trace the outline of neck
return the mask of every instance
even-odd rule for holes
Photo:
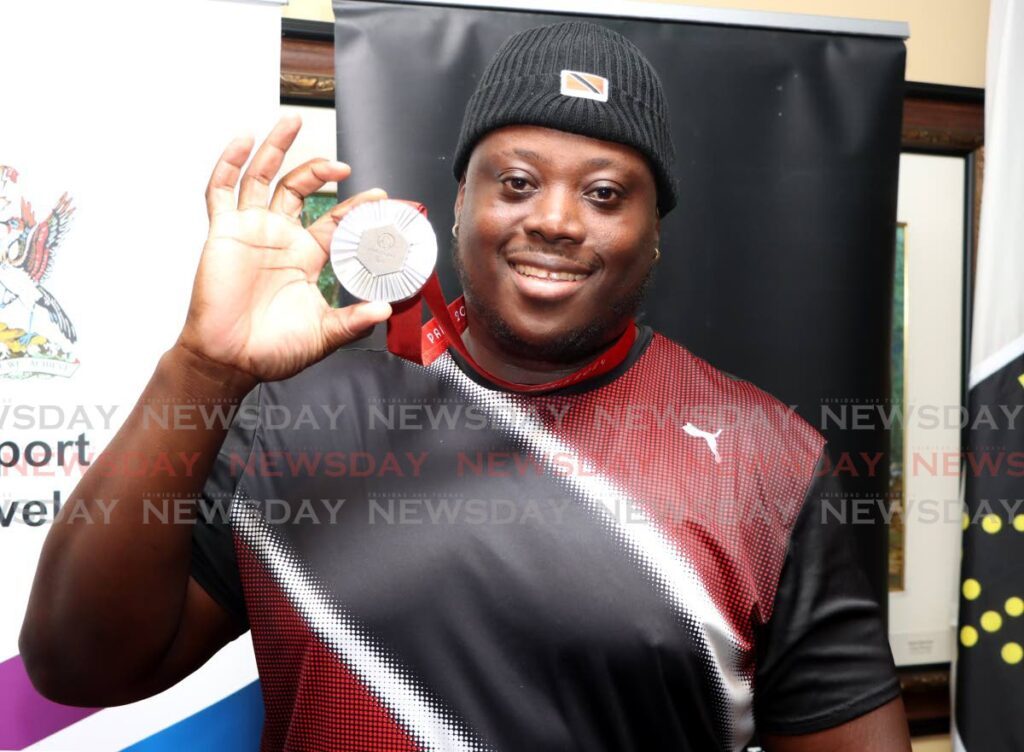
[[[531,385],[552,382],[568,376],[594,360],[608,347],[623,334],[619,332],[615,338],[587,357],[573,363],[551,362],[507,353],[499,348],[485,336],[475,336],[471,322],[462,335],[462,341],[473,358],[483,369],[501,379],[518,384]],[[628,326],[634,326],[631,321]]]

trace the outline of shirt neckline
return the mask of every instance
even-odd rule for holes
[[[471,367],[465,359],[453,348],[449,346],[446,352],[463,374],[475,383],[492,391],[523,396],[557,396],[581,394],[603,387],[620,377],[632,367],[650,344],[653,338],[653,331],[650,326],[635,324],[637,328],[637,335],[629,351],[620,363],[613,368],[597,376],[560,388],[527,394],[495,384]]]

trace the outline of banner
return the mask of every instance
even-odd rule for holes
[[[888,453],[889,433],[878,419],[854,425],[852,407],[887,408],[892,277],[905,48],[901,38],[695,23],[661,19],[571,15],[530,10],[495,10],[414,3],[334,0],[338,157],[354,167],[345,194],[380,185],[394,197],[424,202],[440,239],[448,237],[457,185],[450,166],[465,106],[486,63],[504,39],[519,30],[575,18],[590,18],[623,34],[643,49],[664,82],[678,157],[679,206],[661,222],[661,257],[640,319],[718,367],[749,380],[788,403],[829,438],[846,493],[863,505],[857,535],[865,566],[884,608],[887,592],[887,527],[881,520],[889,480],[878,459]],[[459,291],[448,252],[440,250],[438,269],[449,300]],[[630,2],[615,5],[626,16]]]
[[[1024,413],[1024,143],[1021,139],[1024,128],[1024,7],[1019,0],[992,0],[987,53],[985,167],[982,213],[974,295],[969,392],[970,430],[964,474],[965,501],[958,654],[955,689],[955,746],[967,752],[1007,752],[1024,748],[1024,718],[1018,710],[1024,690],[1024,481],[1024,432],[1010,417]],[[983,415],[1002,417],[980,421]]]
[[[43,699],[31,688],[18,652],[17,640],[40,549],[50,523],[89,464],[114,435],[182,325],[207,225],[203,190],[218,155],[231,137],[243,131],[263,132],[276,120],[279,98],[280,6],[206,0],[180,0],[173,4],[116,0],[102,4],[34,0],[0,7],[0,72],[7,83],[0,129],[0,565],[3,571],[3,607],[0,611],[0,749],[81,750],[234,748],[236,740],[258,739],[261,711],[255,666],[247,636],[231,644],[199,672],[156,698],[129,706],[95,710],[58,706]],[[197,737],[181,744],[182,730]]]

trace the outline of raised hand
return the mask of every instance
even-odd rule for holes
[[[345,180],[351,171],[348,165],[323,159],[312,160],[286,174],[270,193],[274,179],[302,124],[297,116],[287,116],[279,121],[242,172],[253,146],[252,138],[238,138],[229,143],[214,169],[206,193],[210,229],[195,278],[187,320],[177,344],[213,364],[262,382],[290,377],[345,344],[366,334],[370,327],[388,318],[392,309],[387,303],[361,303],[337,310],[328,306],[317,286],[318,275],[328,259],[330,239],[339,220],[358,203],[387,198],[381,189],[368,190],[336,206],[306,230],[299,221],[303,200],[327,182]]]

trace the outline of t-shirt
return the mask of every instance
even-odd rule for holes
[[[748,382],[730,376],[644,326],[626,359],[614,371],[546,395],[525,395],[495,388],[450,350],[425,368],[368,346],[341,350],[287,381],[261,384],[240,407],[204,492],[193,540],[192,575],[223,607],[250,626],[265,705],[263,749],[319,750],[694,751],[743,749],[755,731],[801,734],[842,724],[898,696],[898,684],[878,610],[843,527],[827,508],[842,492],[829,474],[824,439],[785,405]]]

